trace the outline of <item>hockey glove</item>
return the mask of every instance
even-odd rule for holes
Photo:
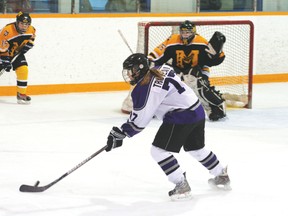
[[[27,53],[29,50],[33,48],[34,44],[35,43],[31,40],[29,40],[24,46],[21,51],[23,54]]]
[[[7,72],[11,72],[9,71],[13,68],[12,67],[11,61],[9,56],[1,56],[0,59],[1,67]]]
[[[107,145],[106,152],[108,152],[115,148],[122,146],[123,140],[126,136],[118,127],[113,127],[109,134],[107,141]]]
[[[207,52],[209,58],[213,59],[214,58],[219,57],[219,56],[222,51],[223,46],[226,41],[226,37],[220,32],[216,31],[213,35],[211,39],[209,40],[208,47],[208,48],[204,50]]]

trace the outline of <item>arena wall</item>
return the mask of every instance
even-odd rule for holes
[[[112,15],[98,14],[66,15],[62,14],[31,14],[32,18],[32,24],[36,29],[37,34],[34,48],[26,54],[29,65],[29,86],[28,90],[29,94],[44,94],[74,92],[99,91],[112,91],[125,90],[129,89],[128,84],[124,83],[121,72],[123,60],[131,53],[119,34],[117,29],[121,30],[133,51],[136,51],[137,43],[137,24],[139,21],[192,20],[251,20],[254,24],[254,60],[253,65],[254,83],[269,82],[288,82],[288,63],[287,59],[288,47],[288,29],[285,24],[288,23],[288,13],[276,13],[252,12],[250,13],[244,13],[190,14],[145,14],[116,14]],[[16,74],[13,72],[3,74],[0,78],[0,95],[15,95]],[[2,27],[7,23],[15,21],[15,14],[9,15],[0,15],[0,26]]]

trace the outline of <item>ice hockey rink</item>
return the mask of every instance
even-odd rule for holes
[[[107,136],[112,126],[121,126],[128,116],[120,112],[122,102],[127,95],[127,91],[46,95],[32,96],[32,105],[17,105],[15,97],[0,97],[0,216],[153,216],[253,216],[288,216],[287,202],[288,186],[287,180],[288,160],[288,83],[271,83],[253,85],[253,109],[228,109],[228,119],[220,122],[206,122],[206,147],[214,151],[223,164],[227,165],[231,180],[232,191],[216,191],[210,188],[207,181],[211,176],[200,164],[183,151],[176,156],[185,171],[192,190],[193,198],[188,201],[171,202],[168,196],[168,191],[174,188],[150,155],[150,145],[161,122],[153,119],[149,126],[141,133],[132,138],[126,138],[122,147],[108,153],[104,151],[75,171],[42,193],[28,193],[18,192],[21,184],[33,185],[39,179],[41,187],[48,184],[67,172],[92,154],[106,145]]]

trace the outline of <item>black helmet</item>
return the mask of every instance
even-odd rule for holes
[[[187,20],[182,23],[181,23],[179,27],[181,40],[182,40],[185,45],[190,43],[194,37],[196,33],[196,28],[195,24],[188,20]]]
[[[125,81],[131,83],[129,84],[134,85],[138,83],[140,79],[141,79],[145,76],[149,69],[149,66],[148,59],[144,54],[140,53],[136,53],[131,55],[123,62],[123,67],[122,74]]]
[[[23,34],[27,31],[27,26],[29,26],[31,24],[32,20],[29,14],[30,13],[19,12],[16,17],[16,29],[18,33]],[[19,25],[20,22],[26,24],[26,27],[22,27],[22,29]]]
[[[30,17],[29,13],[21,12],[21,11],[17,14],[16,19],[16,21],[19,22],[28,23],[30,25],[32,21],[31,17]]]

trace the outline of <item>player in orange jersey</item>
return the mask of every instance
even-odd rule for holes
[[[25,55],[34,45],[35,35],[36,29],[31,25],[32,19],[28,13],[19,12],[16,17],[16,22],[10,23],[0,30],[0,68],[2,72],[4,71],[8,72],[12,69],[16,72],[17,80],[17,102],[20,104],[29,104],[32,98],[27,95],[28,75],[28,64],[26,60]]]

